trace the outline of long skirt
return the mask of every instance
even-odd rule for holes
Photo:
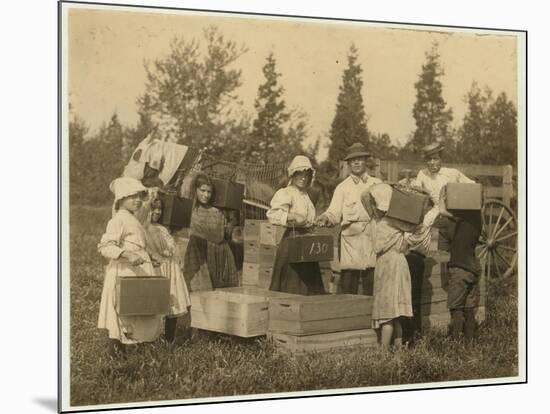
[[[238,276],[234,256],[227,242],[217,243],[211,242],[191,234],[184,261],[183,270],[184,277],[189,286],[193,286],[192,279],[207,268],[210,278],[211,284],[213,288],[233,287],[238,286]]]
[[[288,263],[288,241],[294,233],[299,234],[304,234],[309,231],[300,228],[295,230],[287,229],[282,238],[277,251],[273,269],[270,290],[294,294],[305,295],[317,295],[326,293],[322,280],[320,268],[318,262]]]
[[[401,316],[412,317],[411,279],[407,262],[404,254],[394,250],[390,250],[378,257],[374,277],[374,297],[372,315],[372,324],[373,328],[379,328],[381,324],[388,322],[393,319]]]

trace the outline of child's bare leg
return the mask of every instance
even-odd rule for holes
[[[402,338],[403,334],[401,322],[400,317],[393,319],[393,344],[396,349],[400,349],[402,346]]]
[[[389,348],[392,339],[393,333],[393,321],[389,321],[381,325],[381,339],[380,343],[383,348]]]

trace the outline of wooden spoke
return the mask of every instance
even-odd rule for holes
[[[487,277],[490,277],[491,275],[491,256],[489,253],[487,256]]]
[[[502,273],[499,266],[495,256],[497,255],[493,254],[494,267],[496,268],[498,275],[499,279],[500,278],[502,277]]]
[[[500,229],[496,230],[494,235],[493,238],[497,238],[501,233],[508,225],[513,219],[513,217],[510,217],[503,225]]]
[[[508,268],[511,267],[511,263],[506,260],[501,254],[498,250],[499,249],[495,249],[494,252],[499,259],[500,257],[500,259]]]
[[[503,211],[504,213],[504,208],[501,208],[500,212],[492,232],[491,237],[494,238],[494,235],[498,227],[498,223],[499,224],[502,217]]]
[[[507,239],[513,236],[517,235],[517,231],[515,231],[513,232],[508,234],[496,240],[498,242],[502,242],[502,241]]]
[[[498,249],[501,249],[509,251],[516,253],[517,252],[517,248],[504,245],[498,245]]]

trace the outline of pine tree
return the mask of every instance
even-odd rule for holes
[[[431,50],[426,53],[426,61],[423,65],[419,80],[415,83],[416,93],[416,101],[413,108],[413,115],[416,122],[416,129],[411,139],[406,145],[407,149],[414,153],[424,146],[435,141],[443,142],[447,148],[447,155],[453,149],[454,145],[452,138],[452,130],[450,125],[453,118],[452,109],[446,109],[446,103],[442,95],[442,84],[440,79],[444,74],[444,70],[441,66],[437,43],[434,43]]]
[[[495,101],[489,107],[487,113],[487,136],[483,148],[482,163],[501,164],[508,164],[517,165],[517,111],[513,102],[508,99],[506,94],[502,92],[497,97]]]
[[[83,165],[83,160],[85,157],[84,147],[85,149],[85,138],[89,131],[88,127],[82,119],[75,115],[70,121],[69,126],[69,198],[71,204],[82,204],[84,200],[83,197],[86,192],[85,186]]]
[[[489,89],[485,89],[485,95],[474,81],[470,90],[464,99],[468,106],[467,111],[463,119],[463,123],[458,132],[459,140],[458,145],[458,149],[460,156],[460,161],[471,163],[479,163],[480,159],[480,152],[482,144],[486,138],[487,130],[487,114],[488,106],[492,99],[492,93]]]
[[[296,111],[288,111],[283,97],[284,87],[278,83],[278,78],[282,75],[276,71],[276,61],[274,55],[270,53],[262,70],[266,81],[259,86],[258,93],[254,105],[258,116],[254,120],[250,139],[246,151],[246,159],[253,162],[273,163],[278,162],[288,162],[291,157],[303,152],[301,142],[305,138],[306,128],[304,116]]]
[[[328,160],[331,165],[337,165],[344,158],[347,147],[356,142],[362,143],[368,147],[369,134],[367,128],[367,124],[362,95],[363,82],[361,77],[362,71],[361,65],[357,63],[358,57],[358,51],[352,43],[348,55],[348,66],[344,71],[337,101],[336,113],[331,125],[329,136],[331,142],[328,155]]]

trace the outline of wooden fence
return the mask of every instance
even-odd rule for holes
[[[500,199],[510,208],[512,201],[516,194],[514,188],[518,187],[513,183],[517,173],[511,165],[490,165],[468,164],[445,164],[445,167],[455,168],[459,170],[469,177],[475,179],[483,184],[485,198],[493,198]],[[420,169],[425,168],[425,163],[419,162],[407,162],[395,160],[386,160],[374,159],[374,164],[370,169],[371,174],[391,183],[407,177],[411,178],[415,177]],[[340,164],[340,176],[343,180],[349,173],[349,167],[347,162],[342,161]],[[500,185],[495,184],[499,181]]]

